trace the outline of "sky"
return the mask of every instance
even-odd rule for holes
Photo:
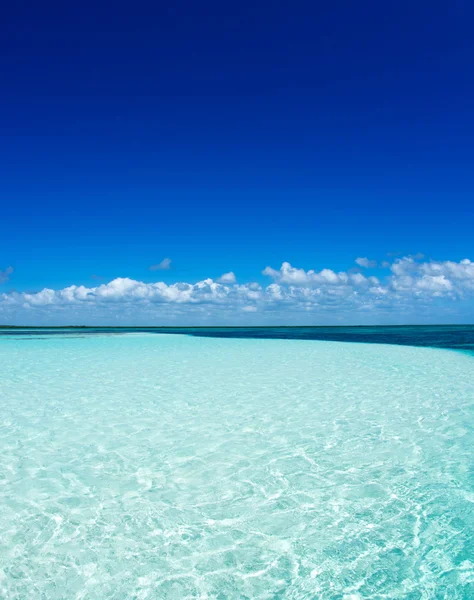
[[[318,2],[164,2],[106,3],[10,3],[3,8],[0,26],[0,224],[0,324],[253,324],[357,324],[474,322],[474,80],[474,6],[471,2]]]

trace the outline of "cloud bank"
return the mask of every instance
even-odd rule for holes
[[[195,283],[179,282],[168,284],[161,281],[149,283],[122,277],[90,288],[80,284],[56,290],[46,288],[35,293],[13,292],[0,294],[0,323],[35,324],[254,324],[362,324],[418,322],[465,322],[474,320],[474,263],[468,259],[458,261],[421,261],[409,256],[397,259],[388,266],[390,270],[372,275],[347,270],[337,272],[327,268],[307,271],[285,262],[278,269],[268,266],[262,271],[266,281],[237,284],[234,272],[225,273],[217,281],[209,278]]]

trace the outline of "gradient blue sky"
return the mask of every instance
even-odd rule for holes
[[[240,283],[271,284],[261,271],[268,266],[278,270],[285,260],[299,269],[353,272],[356,257],[367,257],[380,263],[423,252],[423,265],[474,259],[474,35],[474,5],[470,2],[267,2],[229,4],[209,2],[99,3],[11,3],[3,7],[0,29],[1,206],[0,270],[14,269],[0,277],[0,293],[18,300],[0,322],[134,321],[137,317],[100,312],[93,318],[88,311],[25,313],[19,294],[76,286],[92,288],[122,277],[145,283],[185,281],[191,284],[232,271]],[[433,311],[430,320],[474,320],[468,297],[463,287],[464,308],[457,310],[449,293],[442,302],[449,314]],[[321,314],[306,310],[303,322],[339,322],[338,306]],[[300,312],[290,317],[287,305],[272,316],[271,322],[300,322]],[[394,308],[390,318],[373,312],[373,321],[403,320],[404,311]],[[156,304],[143,320],[169,322]],[[249,308],[241,318],[265,323],[270,320]],[[201,316],[174,316],[171,322],[200,322]],[[167,256],[172,269],[149,270]],[[366,321],[348,309],[344,322]],[[376,267],[371,274],[383,281],[388,275]],[[426,318],[425,308],[409,318]],[[214,320],[212,309],[205,322]]]

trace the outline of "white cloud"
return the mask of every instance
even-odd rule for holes
[[[297,268],[285,261],[278,270],[268,266],[262,272],[273,281],[263,286],[256,282],[237,284],[233,272],[225,273],[219,280],[207,279],[194,283],[180,282],[168,284],[162,281],[147,283],[127,278],[118,278],[106,283],[89,287],[73,285],[59,290],[46,288],[36,293],[14,292],[0,294],[0,323],[131,323],[183,324],[244,323],[247,317],[263,323],[371,323],[419,321],[424,322],[459,319],[470,320],[474,319],[474,263],[467,259],[459,261],[419,261],[410,256],[394,260],[385,278],[368,277],[350,270],[337,272],[326,268],[319,271]]]
[[[370,260],[366,257],[360,257],[355,260],[355,262],[360,266],[366,268],[373,268],[377,267],[377,261],[373,260]]]
[[[338,272],[337,273],[330,269],[325,268],[318,272],[311,270],[306,271],[303,269],[295,268],[288,262],[284,262],[278,271],[270,267],[266,267],[261,273],[272,278],[280,283],[298,286],[336,286],[359,285],[374,285],[378,284],[377,278],[373,277],[367,278],[360,273]]]
[[[11,274],[14,270],[12,266],[8,267],[4,270],[0,270],[0,284],[8,281]]]
[[[236,282],[236,278],[235,274],[231,271],[230,272],[224,273],[217,281],[221,283],[234,283]]]
[[[171,268],[171,262],[172,262],[170,258],[164,258],[161,262],[157,264],[151,265],[149,269],[152,271],[161,270],[167,270]]]
[[[433,293],[435,295],[447,295],[451,297],[463,297],[467,294],[474,293],[474,263],[468,259],[464,259],[459,262],[445,261],[416,262],[413,257],[404,257],[395,261],[391,266],[392,276],[390,280],[391,287],[396,291],[420,295],[421,292]]]

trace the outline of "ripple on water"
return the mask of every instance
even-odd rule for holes
[[[474,483],[472,471],[474,377],[471,357],[450,351],[405,347],[306,341],[217,339],[136,335],[105,337],[0,340],[2,414],[0,418],[0,596],[11,599],[198,598],[474,598]]]

